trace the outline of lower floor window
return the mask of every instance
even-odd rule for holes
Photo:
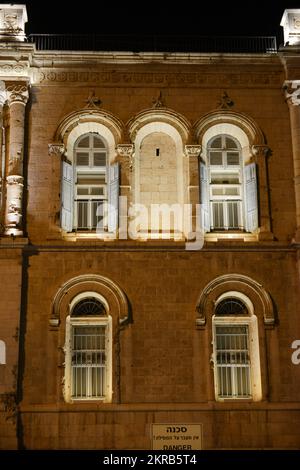
[[[212,228],[216,230],[235,230],[242,229],[242,220],[241,205],[241,201],[230,201],[229,200],[225,201],[211,202],[212,208],[212,218],[211,216],[212,224]]]
[[[217,394],[219,398],[247,398],[251,397],[251,378],[248,325],[222,326],[215,325],[215,334],[216,350],[215,350],[217,390]]]
[[[106,228],[104,223],[105,219],[105,213],[106,201],[102,200],[91,200],[76,200],[75,203],[76,207],[75,214],[76,219],[75,222],[75,228],[79,230],[95,230],[97,227],[100,231],[107,229],[107,225]]]
[[[72,371],[72,379],[71,394],[72,398],[101,398],[105,397],[106,383],[106,326],[76,326],[72,325],[72,361],[71,365]]]

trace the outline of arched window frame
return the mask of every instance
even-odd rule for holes
[[[93,291],[87,291],[79,294],[70,302],[70,312],[66,319],[65,346],[65,365],[64,388],[64,397],[65,401],[71,403],[79,401],[100,401],[104,403],[108,403],[112,401],[112,371],[113,367],[112,360],[112,318],[109,312],[109,305],[105,298],[98,293]],[[104,327],[105,331],[105,364],[104,379],[105,387],[103,396],[90,396],[90,393],[86,396],[74,396],[73,392],[74,386],[73,380],[74,380],[73,372],[72,357],[74,353],[73,344],[73,333],[77,327],[90,327],[88,326],[99,327]],[[106,311],[106,315],[96,316],[88,316],[72,317],[72,312],[79,301],[93,297],[103,304]],[[87,388],[92,386],[92,382],[96,379],[90,375],[86,380]],[[91,367],[85,366],[89,369],[86,373],[91,374],[92,372]]]
[[[250,145],[248,137],[241,128],[234,124],[222,123],[223,124],[213,125],[207,129],[203,136],[202,154],[200,161],[200,191],[201,213],[202,225],[205,232],[218,231],[225,232],[229,230],[235,232],[242,232],[257,233],[258,229],[258,198],[257,175],[256,164],[251,158]],[[240,192],[240,202],[237,212],[238,216],[236,225],[238,226],[230,228],[227,223],[229,211],[229,205],[224,203],[223,227],[214,227],[213,209],[215,203],[211,198],[211,176],[210,153],[211,149],[210,145],[217,137],[232,139],[237,145],[240,156],[240,174],[239,178]],[[223,161],[226,150],[222,148]],[[221,169],[223,165],[220,165],[219,170]]]
[[[215,313],[219,303],[225,299],[236,298],[243,302],[247,309],[249,315],[237,315],[219,316],[214,313],[212,320],[212,341],[213,347],[212,358],[214,374],[214,379],[215,397],[216,401],[237,400],[248,399],[259,402],[262,398],[261,372],[260,363],[258,327],[257,317],[254,313],[253,304],[249,298],[241,292],[235,291],[229,291],[224,293],[216,300],[215,307]],[[219,391],[221,387],[220,381],[220,377],[218,373],[219,366],[217,356],[217,327],[234,328],[239,326],[246,327],[249,358],[249,374],[250,380],[248,396],[239,396],[236,392],[226,397],[220,395]],[[232,389],[233,393],[237,389],[236,385],[237,379],[237,371],[238,367],[230,366],[230,364],[227,366],[232,378]],[[244,366],[247,367],[246,363]]]
[[[210,229],[213,230],[243,230],[246,225],[244,218],[245,210],[244,205],[245,201],[244,186],[242,150],[239,142],[236,138],[226,134],[221,134],[213,137],[209,140],[207,150],[208,187]],[[214,147],[214,143],[219,139],[221,144],[219,147]],[[227,147],[228,142],[232,142],[231,148]],[[214,156],[215,162],[211,162]],[[234,163],[236,156],[238,161]]]

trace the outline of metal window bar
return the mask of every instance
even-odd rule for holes
[[[129,34],[117,35],[83,34],[31,34],[27,37],[27,41],[35,44],[37,50],[94,51],[121,51],[144,52],[189,52],[218,53],[277,53],[276,36],[211,36],[185,35],[179,37],[174,35],[140,35]]]
[[[75,228],[79,230],[96,230],[96,228],[99,230],[105,230],[105,214],[106,200],[94,200],[90,199],[88,200],[75,200],[76,212],[76,219]]]
[[[72,326],[72,381],[71,390],[72,398],[105,398],[106,382],[106,326]]]
[[[249,347],[249,339],[248,324],[241,326],[216,326],[216,352],[217,384],[218,397],[223,398],[251,398],[251,371]]]

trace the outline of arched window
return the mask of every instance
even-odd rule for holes
[[[106,144],[103,138],[96,131],[81,135],[75,142],[73,156],[73,164],[66,161],[63,162],[62,196],[62,228],[68,232],[73,230],[80,231],[114,232],[117,228],[118,210],[119,182],[119,169],[118,164],[109,165],[108,152]]]
[[[261,387],[257,319],[253,312],[253,306],[251,302],[247,297],[240,293],[230,292],[221,296],[216,302],[215,311],[213,318],[213,353],[215,388],[216,400],[233,399],[251,399],[258,401],[261,397]]]
[[[237,139],[230,135],[220,134],[211,138],[208,142],[206,150],[206,163],[202,161],[200,165],[202,216],[202,223],[206,231],[246,231],[251,232],[255,231],[258,227],[257,189],[256,174],[256,167],[254,163],[245,165],[241,145]]]
[[[108,306],[104,299],[100,298],[99,294],[91,292],[87,292],[76,297],[72,302],[70,308],[70,316],[67,317],[66,330],[66,358],[65,381],[65,397],[66,401],[82,400],[94,400],[111,401],[112,362],[111,339],[111,318],[108,312]]]

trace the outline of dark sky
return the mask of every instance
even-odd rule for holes
[[[282,34],[279,24],[285,8],[300,8],[300,2],[295,1],[265,0],[258,1],[240,0],[235,2],[228,0],[219,1],[205,0],[206,6],[203,0],[193,1],[182,0],[180,7],[174,5],[180,2],[176,0],[172,2],[144,0],[138,2],[115,0],[95,0],[91,2],[79,2],[79,6],[75,6],[75,2],[50,0],[49,2],[37,0],[26,2],[29,20],[27,27],[27,33],[80,33],[127,34],[169,34],[180,35],[184,34],[203,35],[276,35],[282,43]]]

